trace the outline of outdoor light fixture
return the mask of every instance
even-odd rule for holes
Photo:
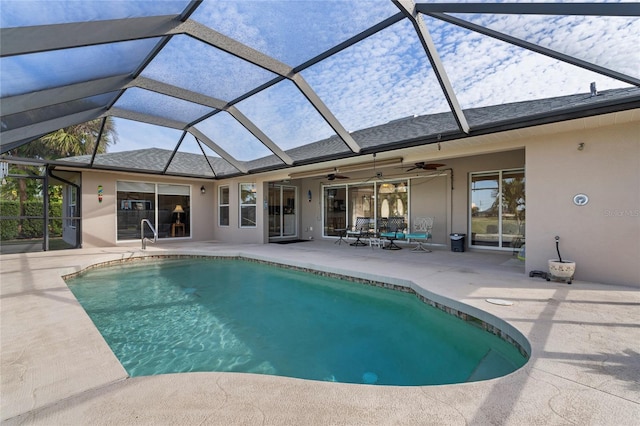
[[[206,193],[206,189],[204,185],[202,185],[200,189],[201,194],[205,195],[204,194]]]
[[[580,151],[584,150],[585,144],[586,143],[582,142],[578,144],[578,148],[576,148]]]
[[[183,207],[182,206],[178,204],[174,209],[172,212],[177,214],[176,223],[179,224],[180,222],[180,214],[183,213],[184,213]]]

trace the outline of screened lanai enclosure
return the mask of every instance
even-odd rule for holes
[[[332,161],[365,158],[410,147],[460,142],[469,137],[633,108],[640,99],[639,8],[635,3],[574,3],[414,2],[410,0],[306,1],[239,0],[219,1],[0,1],[0,159],[7,169],[3,180],[19,179],[25,168],[41,169],[34,181],[43,181],[63,170],[107,170],[220,181],[277,170],[316,167],[331,172]],[[176,229],[176,205],[187,209],[191,196],[182,188],[121,182],[121,220],[153,208],[157,226],[164,223],[166,236],[190,233],[187,213]],[[268,196],[281,207],[270,209],[269,235],[289,236],[296,225],[285,219],[306,196],[284,185],[272,185]],[[2,182],[2,224],[31,220],[25,206],[29,198],[46,197],[50,190],[29,196],[19,186],[11,190]],[[75,221],[78,230],[82,225],[75,193],[83,182],[62,178],[60,221]],[[342,229],[341,188],[328,188],[323,196],[335,202],[325,206],[327,218],[337,218],[332,229]],[[402,190],[376,208],[396,213],[407,208]],[[351,188],[362,209],[371,208],[371,194]],[[553,103],[553,99],[574,96],[569,103]],[[527,101],[549,99],[532,109]],[[158,220],[161,210],[167,219]]]

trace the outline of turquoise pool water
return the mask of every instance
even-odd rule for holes
[[[527,359],[513,346],[490,333],[423,303],[413,294],[238,259],[169,259],[157,261],[147,261],[93,269],[68,280],[68,285],[129,374],[135,376],[197,371],[247,372],[329,381],[389,385],[427,385],[457,383],[492,378],[508,374],[525,364]]]

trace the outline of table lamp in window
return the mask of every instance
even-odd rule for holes
[[[183,207],[180,205],[176,205],[176,206],[173,211],[173,213],[176,213],[176,223],[178,224],[182,223],[180,221],[180,214],[183,213],[184,213]]]

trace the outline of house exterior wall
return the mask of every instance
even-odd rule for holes
[[[469,173],[524,167],[526,176],[526,271],[539,270],[548,271],[547,260],[557,258],[554,236],[560,236],[560,248],[563,259],[575,260],[577,264],[575,279],[640,287],[640,175],[640,124],[636,113],[630,112],[621,115],[612,114],[580,120],[567,124],[562,123],[543,126],[522,131],[508,132],[496,139],[496,143],[444,153],[441,161],[453,169],[449,226],[448,232],[469,233]],[[301,193],[312,190],[312,203],[304,202],[302,206],[301,229],[305,237],[322,238],[321,190],[319,179],[305,179],[300,182]],[[412,217],[426,197],[414,190],[412,194]],[[580,193],[588,194],[590,201],[586,206],[573,205],[573,197]],[[584,150],[578,150],[578,143],[584,143]],[[313,225],[313,232],[305,231]]]
[[[214,211],[214,184],[207,182],[166,178],[157,176],[83,171],[82,176],[82,211],[83,247],[101,247],[112,246],[116,244],[116,184],[117,180],[162,183],[191,184],[191,234],[190,239],[194,241],[205,241],[214,239],[214,232],[212,212]],[[103,193],[102,202],[99,202],[97,193],[99,184],[103,186]],[[206,189],[206,194],[201,194],[200,189],[203,183]]]
[[[453,166],[454,174],[452,196],[452,209],[451,232],[456,233],[463,233],[467,234],[467,245],[470,238],[469,221],[469,197],[470,193],[469,184],[469,174],[477,172],[483,172],[512,169],[524,168],[525,164],[525,153],[523,149],[517,149],[501,152],[475,155],[462,157],[451,161],[447,161],[447,165]],[[528,180],[525,185],[527,212],[526,222],[529,220],[529,214],[528,207],[530,202],[527,191]]]
[[[267,212],[264,208],[263,202],[267,196],[267,189],[263,179],[257,179],[253,176],[243,178],[226,180],[217,183],[214,197],[212,210],[207,213],[209,218],[207,221],[210,225],[215,240],[229,243],[240,244],[247,244],[251,243],[258,244],[263,243],[268,241],[267,216]],[[240,183],[256,183],[256,227],[240,227],[239,201],[240,201]],[[218,197],[218,188],[225,185],[229,187],[229,226],[219,226]]]
[[[640,287],[640,124],[636,121],[576,132],[571,132],[533,138],[526,141],[526,194],[527,198],[526,247],[526,270],[548,270],[547,259],[557,259],[554,236],[560,236],[560,253],[564,259],[576,261],[575,279]],[[576,206],[573,202],[573,197],[580,192],[589,196],[589,203],[583,206]],[[580,143],[585,143],[582,150],[577,149]]]
[[[431,217],[434,219],[432,232],[432,237],[430,243],[447,246],[449,241],[451,208],[451,183],[450,174],[446,172],[431,177],[412,179],[410,186],[410,196],[409,201],[411,228],[417,217]]]
[[[514,149],[477,155],[470,157],[450,158],[442,161],[447,164],[440,169],[441,176],[422,177],[425,173],[414,174],[398,171],[397,167],[383,168],[383,176],[387,176],[391,179],[411,178],[410,191],[410,210],[411,218],[422,216],[431,216],[435,218],[433,234],[433,242],[437,244],[448,245],[450,232],[467,233],[468,223],[468,202],[469,194],[468,177],[471,172],[524,168],[525,162],[524,148]],[[290,182],[299,187],[301,211],[300,224],[300,237],[307,239],[311,237],[317,239],[322,238],[323,225],[322,220],[322,183],[328,181],[318,178],[308,178]],[[351,183],[363,182],[371,177],[371,171],[349,173],[350,180],[341,183]],[[306,198],[309,190],[313,193],[311,202]],[[453,182],[451,178],[451,173],[449,169],[453,170]]]
[[[640,287],[640,156],[640,119],[637,111],[624,112],[494,134],[484,143],[453,144],[427,156],[419,152],[399,152],[405,159],[405,165],[426,158],[443,163],[453,170],[453,176],[438,178],[446,180],[446,190],[426,186],[422,193],[418,184],[411,191],[411,215],[436,215],[437,243],[449,245],[448,234],[452,232],[466,233],[469,238],[469,173],[524,168],[526,177],[526,272],[533,270],[547,271],[547,260],[556,258],[554,236],[559,235],[562,257],[577,262],[575,279]],[[207,195],[201,195],[199,189],[203,181],[177,178],[83,171],[82,192],[83,241],[85,247],[107,246],[116,244],[116,180],[123,180],[192,184],[192,241],[214,240],[235,244],[268,242],[268,211],[264,206],[268,189],[267,182],[288,179],[289,170],[280,171],[214,182],[206,181]],[[298,238],[322,239],[322,179],[307,178],[289,182],[298,187]],[[239,228],[239,183],[256,183],[256,228]],[[220,185],[229,185],[230,226],[218,226],[218,189]],[[446,207],[439,206],[436,213],[432,214],[427,201],[435,196],[445,198]],[[572,199],[579,192],[589,196],[589,203],[583,207],[574,205]],[[353,181],[366,179],[372,171],[349,173]],[[97,185],[104,187],[103,202],[98,204]],[[307,196],[309,190],[313,194],[310,202]],[[584,149],[578,150],[579,143],[584,143]],[[439,219],[444,211],[446,220]],[[393,171],[385,169],[385,176]]]

